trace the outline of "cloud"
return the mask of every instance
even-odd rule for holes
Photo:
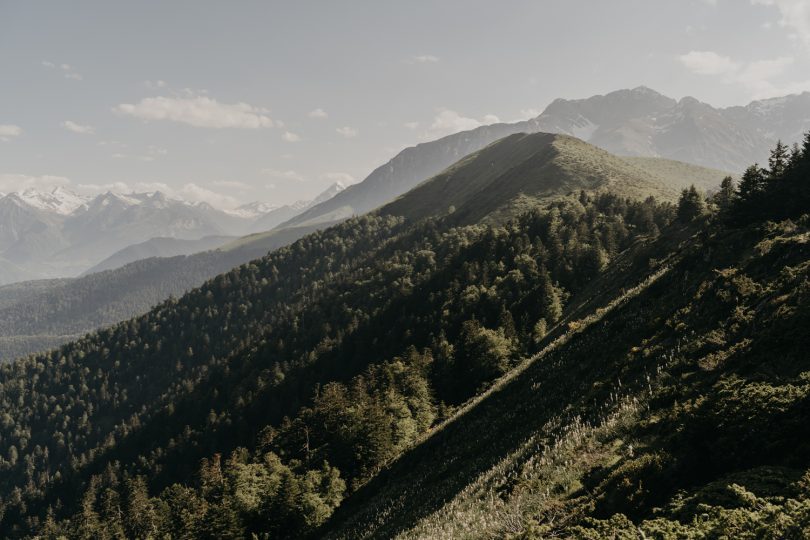
[[[324,119],[328,117],[328,113],[322,109],[320,108],[316,108],[309,112],[308,115],[310,118],[319,119]]]
[[[187,183],[179,190],[175,192],[183,199],[188,201],[206,203],[216,208],[225,209],[235,208],[240,204],[239,200],[228,195],[221,194],[193,183]]]
[[[230,189],[245,190],[251,189],[251,186],[243,182],[240,181],[222,180],[212,182],[212,185],[219,187]]]
[[[0,192],[6,193],[23,191],[26,189],[33,188],[43,190],[49,190],[58,187],[64,187],[71,183],[68,178],[61,176],[48,175],[36,176],[21,174],[0,174]]]
[[[807,0],[751,0],[751,4],[758,5],[772,6],[777,8],[780,14],[779,25],[792,30],[796,36],[807,49],[810,50],[810,2]]]
[[[336,128],[336,132],[342,136],[346,138],[353,138],[358,136],[359,131],[355,128],[347,126],[343,126],[345,127]]]
[[[21,135],[23,130],[18,126],[13,124],[0,124],[0,141],[6,142]]]
[[[352,184],[356,182],[356,180],[354,176],[348,173],[342,172],[327,172],[320,176],[327,180],[334,182],[340,182],[344,184]]]
[[[719,75],[731,73],[737,71],[740,66],[729,57],[720,55],[711,51],[692,51],[677,58],[685,67],[694,73],[702,75]]]
[[[533,108],[526,109],[522,109],[520,112],[520,120],[526,120],[530,119],[535,118],[541,114],[540,110]]]
[[[49,69],[60,70],[63,74],[64,78],[68,79],[77,80],[83,80],[82,75],[78,73],[74,70],[72,66],[66,63],[57,64],[50,61],[45,60],[41,62],[42,66]]]
[[[416,63],[437,63],[441,60],[436,56],[428,54],[422,55],[417,55],[410,57],[407,61],[407,63],[415,64]]]
[[[147,80],[143,82],[144,86],[149,89],[158,89],[165,88],[167,85],[166,81],[160,80],[153,81],[149,80]]]
[[[306,180],[303,176],[296,171],[292,170],[280,170],[269,168],[264,168],[259,172],[272,178],[296,181],[297,182],[305,182]]]
[[[429,128],[424,135],[425,138],[434,138],[449,135],[451,134],[476,128],[486,124],[498,123],[500,120],[496,115],[490,114],[485,115],[481,120],[462,116],[455,111],[448,109],[440,109]]]
[[[742,62],[708,51],[699,52],[693,51],[687,54],[678,57],[682,64],[695,73],[703,75],[722,77],[722,81],[727,84],[741,85],[747,89],[752,99],[762,99],[810,90],[810,81],[805,81],[775,84],[774,80],[780,78],[795,61],[794,57],[784,56],[770,59]]]
[[[418,128],[420,124],[419,122],[414,121],[412,122],[406,122],[404,125],[405,127],[409,129],[414,130]]]
[[[231,104],[220,103],[214,99],[199,95],[184,97],[155,97],[145,98],[135,104],[121,104],[113,108],[116,113],[148,121],[166,120],[203,128],[230,128],[253,129],[268,128],[274,125],[273,120],[267,115],[268,111],[263,108],[253,106],[242,102]]]
[[[301,137],[298,135],[294,133],[287,131],[283,133],[282,138],[284,141],[293,143],[301,141]]]
[[[94,133],[94,129],[92,126],[79,124],[69,120],[61,122],[61,126],[69,131],[79,134],[90,134]]]

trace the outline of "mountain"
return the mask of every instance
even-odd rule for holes
[[[450,206],[455,206],[453,217],[445,218],[457,224],[479,222],[501,223],[538,204],[582,189],[592,192],[604,191],[640,199],[652,194],[663,200],[674,200],[679,189],[694,180],[697,184],[718,185],[724,173],[676,162],[648,159],[638,167],[597,148],[566,136],[535,134],[508,137],[469,157],[380,210],[385,215],[403,216],[411,220],[445,216]],[[90,271],[116,270],[75,280],[61,280],[51,291],[35,282],[29,284],[37,293],[24,297],[17,295],[13,304],[0,310],[0,359],[9,359],[69,341],[75,335],[113,324],[147,310],[170,295],[179,295],[221,272],[291,243],[317,229],[335,225],[330,223],[298,227],[280,228],[235,239],[216,237],[195,241],[156,239],[123,250]],[[26,283],[16,287],[0,288],[0,303],[11,290],[21,291]],[[106,293],[107,289],[117,291],[112,298]],[[211,253],[201,253],[207,249],[217,249]]]
[[[156,257],[172,257],[180,255],[189,255],[215,249],[231,241],[235,237],[223,236],[209,236],[194,240],[188,240],[160,237],[151,239],[139,244],[132,245],[117,252],[95,266],[86,271],[84,275],[115,269],[139,260]]]
[[[319,205],[328,201],[339,194],[347,188],[342,182],[335,182],[313,199],[308,201],[298,201],[289,205],[285,205],[274,209],[266,213],[253,224],[250,230],[251,233],[258,233],[271,230],[303,213],[311,207]]]
[[[690,97],[674,100],[644,86],[578,100],[556,99],[537,117],[523,122],[484,126],[405,149],[387,163],[376,169],[362,182],[352,186],[331,200],[315,206],[285,222],[281,226],[335,221],[370,211],[406,192],[424,180],[438,173],[465,155],[478,151],[496,140],[512,134],[546,132],[574,136],[619,156],[664,158],[739,174],[754,161],[766,162],[769,150],[779,138],[789,143],[798,141],[802,132],[810,128],[810,93],[788,96],[774,100],[755,101],[744,107],[716,108]]]
[[[45,192],[30,188],[19,193],[19,197],[26,203],[31,206],[38,209],[62,215],[69,215],[77,209],[88,202],[89,198],[77,195],[70,191],[60,187],[56,187],[49,191]]]
[[[714,527],[703,535],[733,535],[734,516],[788,527],[803,515],[807,491],[806,383],[809,253],[805,214],[810,202],[803,180],[810,163],[810,148],[775,173],[763,191],[704,201],[686,193],[677,204],[623,197],[620,190],[649,188],[650,175],[571,137],[540,134],[512,136],[461,162],[416,189],[476,186],[457,197],[457,211],[422,216],[384,209],[305,236],[293,244],[227,272],[141,316],[84,337],[53,352],[22,359],[0,369],[1,528],[10,536],[103,534],[211,537],[381,537],[532,536],[595,537],[609,530],[680,531]],[[536,203],[514,211],[516,185]],[[503,185],[503,195],[486,199],[476,195]],[[631,174],[627,189],[611,171]],[[496,173],[482,171],[486,158]]]
[[[751,129],[748,124],[724,109],[717,109],[690,97],[675,101],[645,87],[639,87],[632,90],[624,90],[580,100],[555,100],[533,122],[537,129],[578,136],[613,153],[630,156],[663,157],[719,169],[739,172],[753,159],[764,158],[775,140],[764,137]]]
[[[382,215],[401,215],[413,219],[452,214],[447,218],[455,224],[485,223],[493,220],[502,223],[520,212],[521,208],[535,206],[541,201],[557,198],[584,190],[588,192],[610,192],[620,196],[640,200],[652,195],[661,200],[677,201],[678,192],[657,177],[607,152],[573,137],[543,133],[529,135],[520,133],[506,137],[468,156],[433,178],[421,184],[379,210]]]
[[[121,194],[109,192],[90,198],[78,196],[61,187],[47,192],[30,189],[20,193],[11,193],[0,198],[0,284],[35,278],[68,277],[86,273],[92,268],[109,269],[135,260],[140,257],[181,255],[216,247],[214,237],[235,238],[251,232],[267,230],[306,208],[311,202],[303,202],[279,208],[263,203],[251,203],[231,211],[222,211],[204,203],[192,203],[167,196],[161,192]],[[323,201],[343,187],[335,184],[318,196],[317,201]]]

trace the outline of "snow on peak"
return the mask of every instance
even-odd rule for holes
[[[30,206],[38,209],[63,215],[68,215],[87,202],[87,198],[83,197],[61,187],[56,187],[49,191],[43,191],[33,188],[29,188],[16,194],[18,198]]]
[[[234,216],[249,219],[256,218],[280,207],[277,205],[258,201],[245,204],[233,209],[223,210],[227,213]]]

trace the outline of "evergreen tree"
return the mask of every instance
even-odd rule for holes
[[[714,196],[714,201],[721,213],[726,214],[733,205],[735,196],[735,186],[732,177],[726,176],[721,182],[719,191]]]
[[[678,220],[684,223],[688,223],[705,212],[705,203],[702,195],[697,190],[693,184],[689,188],[683,190],[678,202],[677,213]]]
[[[781,140],[779,140],[774,148],[771,152],[769,159],[769,176],[771,179],[780,178],[785,171],[789,162],[790,156],[790,152],[789,147],[783,144]]]

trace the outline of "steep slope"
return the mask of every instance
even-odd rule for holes
[[[310,208],[325,203],[341,193],[347,187],[341,182],[335,182],[313,199],[309,201],[299,201],[289,205],[285,205],[268,212],[255,222],[249,229],[249,233],[260,233],[268,231],[276,227],[285,222],[289,221],[303,213]]]
[[[506,137],[469,156],[379,210],[384,215],[400,215],[415,219],[452,213],[450,220],[458,224],[470,224],[492,220],[504,222],[535,202],[560,197],[583,190],[590,192],[603,191],[639,200],[652,195],[661,200],[674,201],[677,197],[677,191],[646,171],[593,146],[572,137],[542,133],[528,135],[517,134]]]
[[[48,447],[48,463],[34,457],[36,471],[48,471],[24,492],[25,508],[8,499],[3,516],[3,530],[22,531],[27,516],[42,515],[51,505],[62,519],[74,511],[75,494],[93,488],[93,475],[118,465],[133,474],[144,474],[153,493],[196,475],[199,459],[217,452],[228,454],[241,445],[254,449],[272,445],[295,482],[324,473],[330,477],[328,493],[314,494],[325,506],[315,514],[285,506],[273,515],[289,512],[318,524],[343,495],[333,469],[316,470],[326,458],[354,485],[375,472],[388,457],[429,426],[437,410],[429,394],[435,391],[446,404],[459,403],[511,365],[515,356],[543,332],[537,319],[546,318],[552,324],[568,294],[583,287],[610,259],[638,239],[664,228],[673,215],[671,205],[627,200],[605,192],[597,197],[561,199],[551,211],[528,213],[512,225],[456,227],[444,218],[419,219],[371,215],[314,233],[288,247],[215,278],[180,299],[167,301],[143,316],[86,337],[59,350],[0,368],[0,385],[28,385],[21,405],[13,393],[1,394],[0,408],[19,421],[2,429],[3,456],[14,446],[17,458],[5,462],[0,491],[7,494],[27,476],[22,464],[36,445]],[[283,416],[295,417],[322,383],[347,381],[369,370],[380,370],[381,385],[391,369],[403,397],[431,385],[427,401],[414,395],[410,403],[422,410],[394,439],[371,437],[367,452],[334,452],[337,441],[318,443],[319,454],[300,456],[298,423],[284,428]],[[464,340],[501,343],[493,363],[463,360]],[[81,405],[66,387],[108,389]],[[436,348],[436,367],[422,373],[420,355],[408,351]],[[76,429],[86,430],[69,448],[55,442]],[[283,528],[290,537],[307,528],[292,518]],[[56,397],[43,410],[28,409],[47,395]],[[352,425],[379,426],[371,417],[352,421]],[[44,375],[32,378],[29,370],[46,365]],[[439,354],[443,341],[455,354]],[[369,405],[368,415],[383,412]],[[16,434],[29,433],[24,442]]]
[[[689,97],[676,101],[644,86],[576,100],[557,99],[537,117],[523,122],[485,126],[407,148],[381,167],[374,170],[364,181],[349,188],[329,202],[315,206],[280,226],[336,221],[373,210],[440,172],[462,157],[480,150],[494,141],[512,134],[544,132],[571,135],[620,156],[661,157],[739,174],[753,161],[764,163],[775,140],[795,141],[810,125],[810,93],[788,96],[774,100],[755,101],[745,107],[715,108]]]
[[[703,224],[670,232],[654,244],[636,247],[571,302],[574,307],[545,341],[543,350],[469,404],[342,505],[319,536],[353,538],[626,537],[692,537],[755,534],[771,537],[803,537],[810,515],[808,440],[808,334],[803,330],[810,321],[808,222],[800,226],[790,223],[764,228],[711,232]]]
[[[459,133],[403,150],[388,162],[374,170],[363,182],[350,186],[330,200],[315,206],[281,225],[280,227],[338,221],[373,210],[409,190],[421,182],[433,176],[465,156],[477,151],[496,140],[512,134],[530,130],[524,122],[519,124],[497,124]]]

